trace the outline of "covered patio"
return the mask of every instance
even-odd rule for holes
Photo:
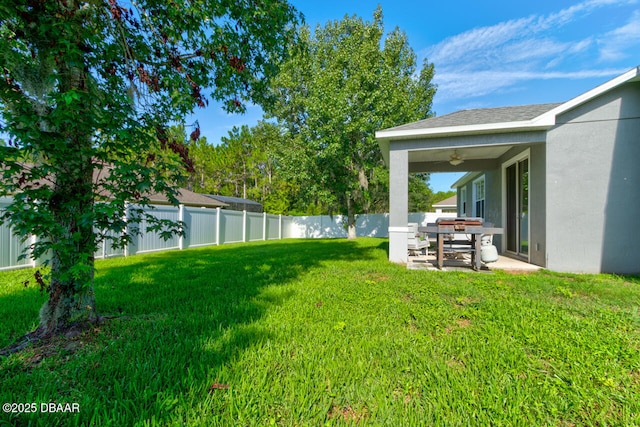
[[[556,108],[559,104],[542,104],[536,105],[476,110],[467,110],[379,131],[376,135],[385,160],[390,170],[390,226],[389,230],[390,246],[389,260],[393,262],[405,263],[409,261],[406,246],[408,206],[407,186],[409,173],[420,172],[482,172],[492,171],[490,179],[497,183],[502,181],[501,169],[506,159],[526,150],[543,149],[547,129],[552,123],[544,118],[546,113]],[[486,185],[488,192],[485,196],[486,210],[480,215],[472,209],[466,210],[471,203],[462,196],[458,194],[458,216],[482,216],[485,220],[499,227],[504,227],[502,207],[502,196],[499,191],[493,191],[494,185]],[[495,236],[494,243],[503,252],[503,237]]]

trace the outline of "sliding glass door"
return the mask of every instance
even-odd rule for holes
[[[529,251],[529,159],[525,158],[517,161],[510,165],[506,169],[506,232],[507,251],[524,257],[528,257]]]

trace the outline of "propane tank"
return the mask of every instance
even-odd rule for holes
[[[494,262],[498,260],[498,254],[497,249],[492,243],[492,235],[487,234],[481,236],[481,258],[482,262],[487,263]]]

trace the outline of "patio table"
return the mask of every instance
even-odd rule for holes
[[[426,226],[422,226],[418,228],[418,232],[425,232],[429,234],[435,234],[437,239],[437,268],[443,269],[444,249],[444,235],[455,234],[467,234],[472,236],[470,242],[460,241],[456,241],[457,244],[469,244],[470,248],[465,250],[471,252],[471,267],[478,272],[481,268],[481,236],[485,234],[503,234],[504,230],[500,227],[495,227],[491,224],[477,225],[467,225],[441,224],[431,223]],[[464,220],[459,219],[460,223]]]

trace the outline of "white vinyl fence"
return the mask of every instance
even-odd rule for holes
[[[167,240],[162,239],[158,233],[145,233],[134,236],[132,243],[123,249],[114,249],[107,243],[100,246],[95,254],[95,258],[106,258],[116,256],[126,256],[157,251],[174,250],[203,246],[293,238],[340,238],[347,237],[347,232],[344,226],[346,219],[342,216],[319,216],[297,217],[216,209],[186,207],[182,205],[178,207],[168,206],[155,206],[147,212],[161,219],[185,222],[184,236],[174,236]],[[19,256],[34,242],[36,237],[30,236],[24,241],[16,235],[8,224],[2,224],[0,228],[0,270],[28,267],[37,265],[28,257],[19,261]],[[361,237],[388,237],[389,218],[387,214],[365,214],[357,216],[357,235]],[[425,225],[443,214],[427,213],[411,213],[408,221]],[[140,231],[146,229],[144,222],[140,224],[129,223],[129,227],[139,227]],[[10,202],[6,200],[0,200],[0,210]]]
[[[332,217],[328,216],[315,216],[291,217],[293,222],[295,237],[302,238],[344,238],[348,237],[347,231],[344,225],[346,222],[346,216],[337,215]],[[356,216],[356,235],[359,237],[388,237],[389,219],[389,214],[361,214]],[[428,212],[430,213],[410,213],[408,216],[408,223],[416,223],[420,226],[425,226],[429,223],[435,223],[436,219],[440,217],[452,217],[456,214],[447,214]]]

